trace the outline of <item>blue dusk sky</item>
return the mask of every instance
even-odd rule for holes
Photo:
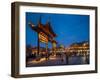
[[[30,23],[30,21],[35,25],[37,25],[41,15],[41,23],[43,24],[47,24],[45,23],[49,20],[51,24],[53,31],[57,34],[57,38],[56,36],[55,39],[58,43],[59,44],[64,45],[66,47],[72,44],[72,43],[85,41],[89,41],[89,15],[83,15],[67,14],[58,14],[44,13],[40,13],[26,12],[26,45],[30,45],[34,46],[32,47],[37,46],[37,33],[30,28],[28,24],[29,21]],[[41,46],[45,46],[45,44],[41,43]],[[51,43],[49,43],[49,47],[51,47]]]

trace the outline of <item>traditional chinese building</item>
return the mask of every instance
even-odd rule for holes
[[[56,45],[57,43],[55,39],[56,35],[57,36],[53,30],[51,25],[50,21],[47,21],[46,24],[42,24],[41,21],[41,16],[40,19],[38,23],[38,25],[34,25],[33,23],[29,22],[29,25],[33,31],[37,32],[38,36],[37,35],[38,41],[37,48],[38,46],[37,51],[37,57],[40,53],[40,42],[47,44],[46,45],[45,49],[46,47],[46,52],[48,55],[48,43],[50,42],[52,44],[52,48],[53,52],[52,54],[54,54],[56,50],[54,49],[56,49]],[[34,35],[33,34],[33,36],[34,36]]]

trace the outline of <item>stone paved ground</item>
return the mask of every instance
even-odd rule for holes
[[[36,61],[36,60],[32,60],[27,63],[27,67],[35,67],[35,66],[77,65],[77,64],[87,64],[86,59],[84,56],[72,56],[68,58],[68,61],[67,61],[67,59],[65,55],[63,55],[63,57],[50,56],[48,60],[46,60],[46,58],[42,58],[39,61]],[[68,62],[68,63],[67,63]]]

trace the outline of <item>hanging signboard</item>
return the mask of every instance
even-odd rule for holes
[[[48,37],[45,33],[41,32],[39,34],[39,41],[44,43],[48,43]]]

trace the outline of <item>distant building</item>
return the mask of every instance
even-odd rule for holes
[[[89,42],[85,41],[87,42],[74,43],[71,45],[69,46],[71,47],[66,48],[66,53],[70,55],[89,55],[90,50],[89,46]]]
[[[40,47],[39,51],[40,49],[40,54],[46,54],[46,48],[42,47]],[[38,52],[38,48],[37,47],[33,47],[32,50],[32,54],[37,54]],[[48,53],[50,51],[49,47],[48,49]]]

